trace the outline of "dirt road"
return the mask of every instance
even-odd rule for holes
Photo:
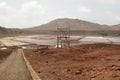
[[[10,56],[1,64],[0,65],[0,80],[32,80],[32,78],[29,71],[28,70],[25,62],[22,54],[24,52],[20,49],[16,50],[14,50]]]

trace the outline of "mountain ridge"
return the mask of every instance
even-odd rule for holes
[[[119,30],[120,29],[120,26],[119,24],[116,28],[115,26],[115,29],[113,24],[113,26],[103,25],[95,23],[90,22],[77,19],[62,18],[61,19],[57,19],[47,23],[48,24],[45,24],[38,26],[30,28],[28,29],[37,30],[56,30],[58,26],[59,27],[70,27],[72,31],[73,30],[81,30],[85,31],[83,30],[88,31],[101,31],[99,30],[104,31],[110,31],[108,30],[113,31],[111,30],[115,31],[114,30]],[[119,27],[119,29],[117,28],[118,27]]]
[[[71,32],[78,34],[79,33],[83,34],[84,33],[90,33],[94,34],[98,33],[99,34],[104,34],[102,33],[106,34],[110,34],[108,33],[113,34],[119,34],[120,36],[120,24],[110,26],[106,25],[96,24],[98,23],[93,23],[91,22],[78,19],[77,19],[61,18],[60,19],[56,19],[45,24],[38,26],[30,28],[21,29],[13,28],[5,28],[0,26],[0,36],[3,35],[9,35],[7,36],[12,35],[18,35],[22,34],[20,35],[25,34],[23,35],[28,34],[38,34],[43,33],[41,34],[47,33],[47,34],[51,33],[55,33],[57,29],[57,28],[70,27]]]

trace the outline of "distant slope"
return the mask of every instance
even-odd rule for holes
[[[0,26],[0,34],[6,34],[7,33],[7,29],[3,27]]]
[[[98,34],[103,35],[109,35],[107,34],[114,35],[119,35],[120,37],[120,24],[111,26],[106,25],[102,25],[95,23],[90,22],[77,19],[73,19],[63,18],[61,19],[57,19],[50,22],[49,23],[38,26],[32,28],[22,29],[8,28],[0,27],[0,37],[9,36],[23,35],[30,34],[41,34],[39,33],[46,34],[55,34],[58,27],[59,28],[66,27],[70,27],[72,35],[73,34],[78,34],[76,35],[83,34],[87,35],[85,34],[100,35]]]
[[[120,24],[116,25],[114,25],[111,27],[115,30],[120,31]]]
[[[10,36],[14,36],[23,34],[27,34],[29,32],[30,34],[30,32],[23,29],[19,29],[11,28],[5,28],[0,26],[0,37]]]
[[[0,37],[4,37],[3,36],[8,34],[8,30],[5,28],[0,26]]]
[[[72,19],[64,18],[62,19],[57,19],[48,23],[49,24],[46,24],[39,26],[31,28],[31,30],[44,30],[53,31],[57,29],[59,27],[70,27],[71,30],[75,30],[86,31],[110,31],[119,30],[117,29],[112,26],[102,25],[94,23],[81,20],[77,19]],[[120,30],[120,27],[118,27],[119,28]]]

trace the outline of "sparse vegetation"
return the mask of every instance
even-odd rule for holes
[[[99,35],[104,36],[108,36],[108,34],[106,33],[102,33]]]

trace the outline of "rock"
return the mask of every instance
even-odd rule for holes
[[[48,61],[45,62],[48,63]]]
[[[39,74],[42,72],[38,71]]]
[[[70,72],[72,70],[68,69],[67,68],[67,72]]]
[[[82,74],[82,70],[78,70],[80,71],[76,71],[75,74],[76,75]]]
[[[61,80],[59,77],[58,80]]]

